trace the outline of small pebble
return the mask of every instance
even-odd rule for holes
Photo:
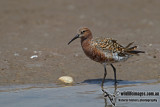
[[[73,56],[77,57],[80,55],[76,54]]]
[[[152,46],[152,44],[149,44],[149,46]]]
[[[70,83],[68,84],[73,83],[73,78],[69,76],[63,76],[58,79],[59,80],[64,83]]]
[[[31,59],[39,57],[37,56],[39,55],[34,55],[30,57]]]
[[[156,58],[155,54],[153,57],[154,58]]]
[[[23,48],[24,50],[28,50],[28,48]]]
[[[39,52],[37,51],[33,51],[35,54]]]
[[[19,56],[19,53],[14,53],[14,56]]]

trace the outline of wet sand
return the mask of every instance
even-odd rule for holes
[[[124,62],[115,64],[117,71],[117,76],[118,80],[141,80],[160,79],[160,46],[159,42],[160,38],[160,21],[159,23],[160,16],[159,12],[160,8],[160,2],[155,0],[149,1],[151,0],[141,1],[137,0],[131,1],[126,0],[118,1],[105,0],[95,1],[97,0],[83,2],[71,0],[67,1],[63,0],[24,0],[16,0],[12,1],[8,0],[2,0],[0,4],[0,80],[0,85],[27,84],[46,84],[55,83],[60,76],[66,75],[73,76],[75,83],[90,80],[102,79],[103,75],[103,67],[99,64],[90,60],[90,59],[85,56],[81,48],[79,40],[74,41],[71,45],[67,45],[68,41],[75,36],[77,29],[82,26],[86,26],[90,28],[93,33],[93,36],[100,36],[111,37],[118,40],[120,44],[126,45],[130,42],[135,41],[135,45],[139,45],[139,50],[147,51],[139,56],[135,56]],[[108,72],[107,79],[113,79],[113,72],[110,66],[107,67]]]

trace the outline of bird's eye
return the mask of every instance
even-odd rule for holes
[[[82,34],[86,31],[84,30],[85,31],[81,31],[81,35]]]

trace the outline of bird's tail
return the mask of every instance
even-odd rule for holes
[[[130,43],[126,46],[124,51],[129,54],[133,54],[138,55],[140,53],[146,53],[143,51],[134,50],[137,49],[137,46],[129,47],[135,42],[132,42]]]

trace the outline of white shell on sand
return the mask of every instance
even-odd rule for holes
[[[73,78],[69,76],[63,76],[58,79],[59,80],[65,83],[73,83]]]

